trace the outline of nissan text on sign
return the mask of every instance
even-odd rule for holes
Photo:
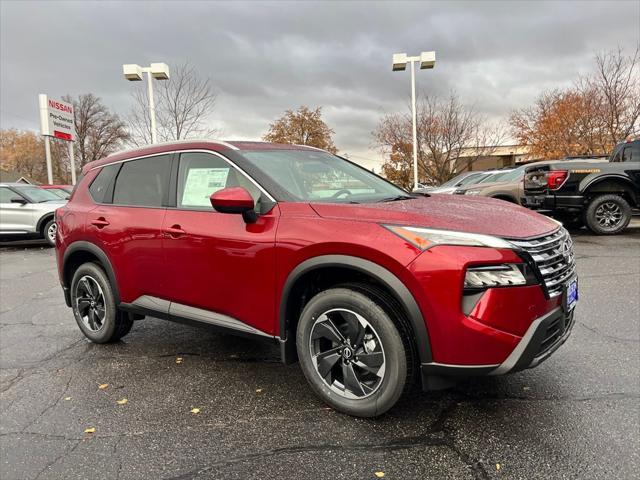
[[[41,133],[45,136],[51,136],[68,141],[75,141],[75,136],[74,119],[73,106],[69,103],[49,98],[44,93],[39,96],[41,127]]]

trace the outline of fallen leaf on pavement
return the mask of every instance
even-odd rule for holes
[[[377,478],[383,478],[385,475],[385,473],[381,471],[378,471],[374,473]]]
[[[523,390],[526,391],[530,390],[530,387],[529,386],[525,386],[524,385]]]
[[[107,389],[106,388],[110,385],[107,383],[103,383],[105,384],[101,384],[97,387],[101,390]]]
[[[197,414],[200,413],[200,409],[198,408],[193,408],[189,411],[193,414]]]
[[[68,401],[72,399],[72,397],[70,396],[68,396],[63,398],[65,399],[63,400]]]
[[[262,393],[263,391],[263,389],[262,388],[258,388],[257,390],[256,388],[256,393]]]
[[[84,431],[84,433],[95,433],[96,429],[95,427],[89,427],[91,428],[86,428]]]
[[[496,469],[498,472],[501,468],[501,465],[502,464],[498,463],[496,465]]]
[[[181,357],[177,357],[176,360],[176,364],[181,364],[183,362],[183,358]]]
[[[120,405],[124,405],[124,404],[128,403],[128,399],[124,398],[123,399],[117,400],[116,403]]]

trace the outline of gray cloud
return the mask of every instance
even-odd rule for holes
[[[202,74],[210,77],[220,94],[210,122],[223,129],[226,138],[259,138],[271,121],[285,110],[302,104],[324,106],[325,118],[336,132],[335,144],[359,160],[368,156],[377,160],[370,134],[382,114],[406,109],[409,91],[409,73],[390,72],[391,53],[403,51],[414,54],[422,50],[437,50],[437,68],[418,74],[418,87],[425,92],[443,94],[454,88],[466,103],[471,103],[493,120],[505,119],[511,109],[526,105],[543,89],[567,85],[591,68],[595,51],[622,46],[632,51],[639,42],[640,3],[636,1],[580,2],[286,2],[16,2],[4,0],[0,5],[0,102],[2,127],[37,128],[37,93],[46,92],[53,96],[94,92],[119,114],[128,113],[131,90],[137,86],[121,79],[121,64],[163,61],[173,66],[188,59]]]

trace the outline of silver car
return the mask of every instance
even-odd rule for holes
[[[33,185],[17,183],[0,183],[0,235],[1,239],[22,237],[31,238],[44,238],[51,246],[55,246],[55,241],[57,229],[54,218],[55,210],[65,204],[66,200],[62,199],[53,193]]]

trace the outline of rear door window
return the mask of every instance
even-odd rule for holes
[[[168,197],[169,182],[171,165],[171,155],[160,155],[124,162],[116,178],[113,194],[113,204],[132,206],[161,207],[166,204]]]

